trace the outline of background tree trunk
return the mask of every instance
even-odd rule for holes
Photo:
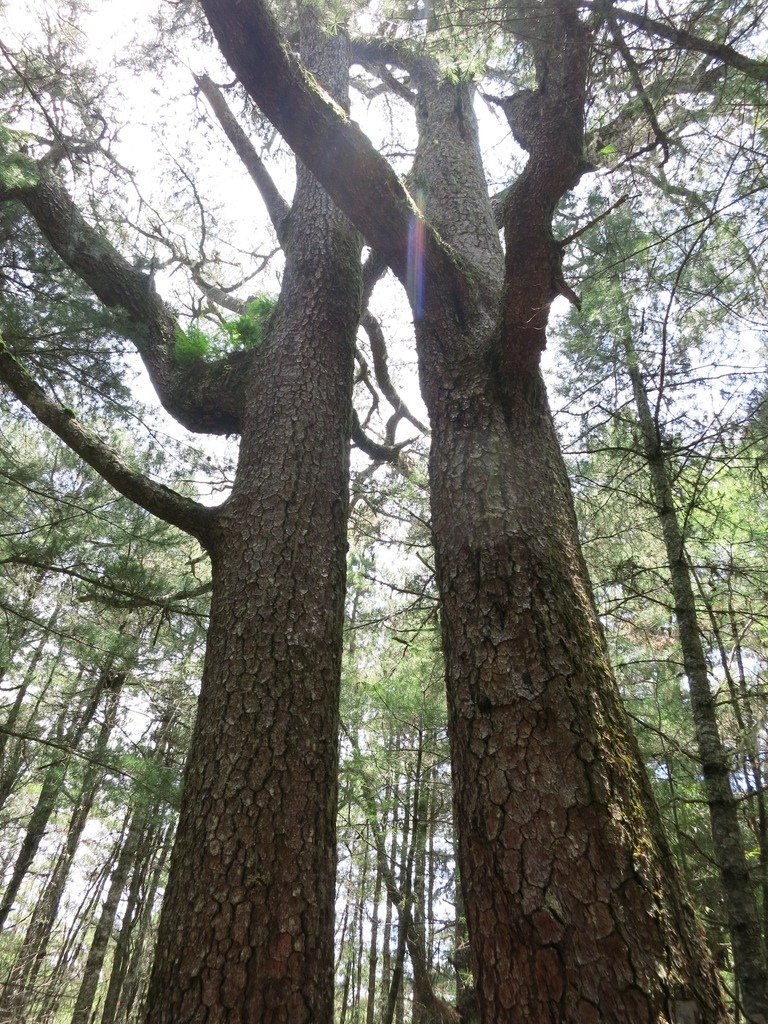
[[[736,800],[731,786],[729,757],[722,744],[707,662],[701,638],[691,575],[659,431],[651,411],[636,353],[630,337],[624,344],[643,446],[643,452],[650,478],[656,513],[661,527],[674,600],[677,629],[690,690],[690,706],[709,811],[715,854],[721,879],[734,961],[734,971],[747,1021],[762,1024],[768,1021],[768,974],[764,942],[755,892],[745,854]]]

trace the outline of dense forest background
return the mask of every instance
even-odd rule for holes
[[[677,861],[705,928],[736,1023],[744,1017],[701,758],[715,757],[726,774],[764,944],[768,933],[768,414],[766,410],[768,127],[765,4],[681,4],[676,18],[693,39],[714,40],[710,53],[643,32],[640,14],[610,27],[587,121],[591,171],[558,209],[557,232],[566,256],[544,368],[576,501],[580,533],[613,665]],[[199,543],[121,496],[3,389],[0,405],[0,1020],[115,1024],[136,1021],[146,993],[200,677],[211,587],[209,563]],[[426,1001],[471,1007],[472,980],[465,919],[457,884],[450,764],[427,477],[430,434],[418,392],[409,313],[394,281],[385,279],[362,317],[356,352],[341,722],[334,1003],[339,1024],[420,1021]],[[0,177],[6,191],[27,171],[18,152],[54,167],[88,218],[174,305],[181,325],[175,348],[179,363],[259,346],[283,276],[279,231],[260,212],[266,169],[286,196],[295,182],[290,152],[222,65],[195,5],[179,3],[148,12],[146,23],[107,27],[110,5],[7,6],[0,36]],[[131,467],[209,505],[231,488],[236,457],[233,439],[205,440],[184,431],[159,409],[119,321],[41,239],[21,202],[0,202],[0,330],[4,342],[66,410],[73,408]],[[463,40],[427,24],[425,11],[377,13],[384,43],[436,33],[440,59],[459,80],[473,78],[491,194],[501,194],[526,159],[503,110],[505,92],[532,72],[495,28],[492,9],[473,9],[481,25]],[[407,75],[360,44],[352,70],[353,112],[400,174],[407,174],[414,146]],[[628,103],[617,110],[609,92],[621,78]],[[369,28],[362,4],[351,25]],[[324,11],[331,28],[348,11]]]

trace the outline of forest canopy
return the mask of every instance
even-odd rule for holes
[[[148,0],[129,12],[108,1],[0,5],[0,803],[0,1020],[165,1024],[220,1021],[454,1024],[768,1021],[768,812],[766,808],[766,283],[768,148],[766,4],[525,0],[367,4]]]

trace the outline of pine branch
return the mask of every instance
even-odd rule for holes
[[[698,52],[708,55],[760,82],[768,82],[768,60],[758,60],[748,57],[727,44],[709,40],[671,24],[667,24],[640,13],[612,6],[612,13],[618,20],[631,25],[650,35],[667,40],[680,49]]]
[[[606,0],[603,12],[615,43],[623,59],[655,137],[656,143],[661,147],[663,155],[662,163],[669,159],[669,141],[667,136],[660,126],[653,104],[645,88],[638,66],[624,37],[619,24],[613,12],[610,0]]]
[[[204,506],[153,480],[144,474],[131,468],[116,451],[99,439],[96,434],[78,422],[72,410],[65,408],[47,394],[12,354],[0,336],[0,379],[21,402],[44,424],[62,439],[66,444],[120,493],[153,514],[196,537],[204,544],[215,510]]]
[[[107,772],[128,779],[140,788],[154,795],[163,795],[162,790],[155,790],[142,779],[115,764],[105,761],[60,742],[46,738],[10,729],[0,724],[0,733],[18,740],[36,743],[62,752],[69,756],[77,758],[95,766],[103,768]]]
[[[181,366],[176,359],[175,348],[179,328],[174,314],[157,294],[152,276],[132,264],[122,256],[106,237],[87,222],[61,182],[37,162],[35,173],[29,173],[25,184],[11,188],[0,186],[0,201],[18,200],[27,208],[45,237],[64,263],[86,283],[104,305],[127,315],[116,318],[115,329],[133,343],[140,355],[160,400],[167,411],[189,430],[222,434],[239,432],[245,365],[252,361],[252,353],[236,353],[215,362],[196,361],[194,366]]]

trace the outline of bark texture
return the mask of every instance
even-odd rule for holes
[[[307,171],[300,167],[293,211],[286,233],[286,269],[279,303],[264,348],[259,374],[246,381],[240,458],[233,493],[219,514],[210,545],[213,568],[213,599],[203,682],[148,1002],[147,1022],[158,1024],[331,1021],[333,1013],[333,927],[338,749],[338,700],[345,579],[348,457],[354,342],[359,313],[360,238]],[[325,38],[309,13],[302,20],[302,52],[319,79],[344,102],[349,53],[343,37]]]

